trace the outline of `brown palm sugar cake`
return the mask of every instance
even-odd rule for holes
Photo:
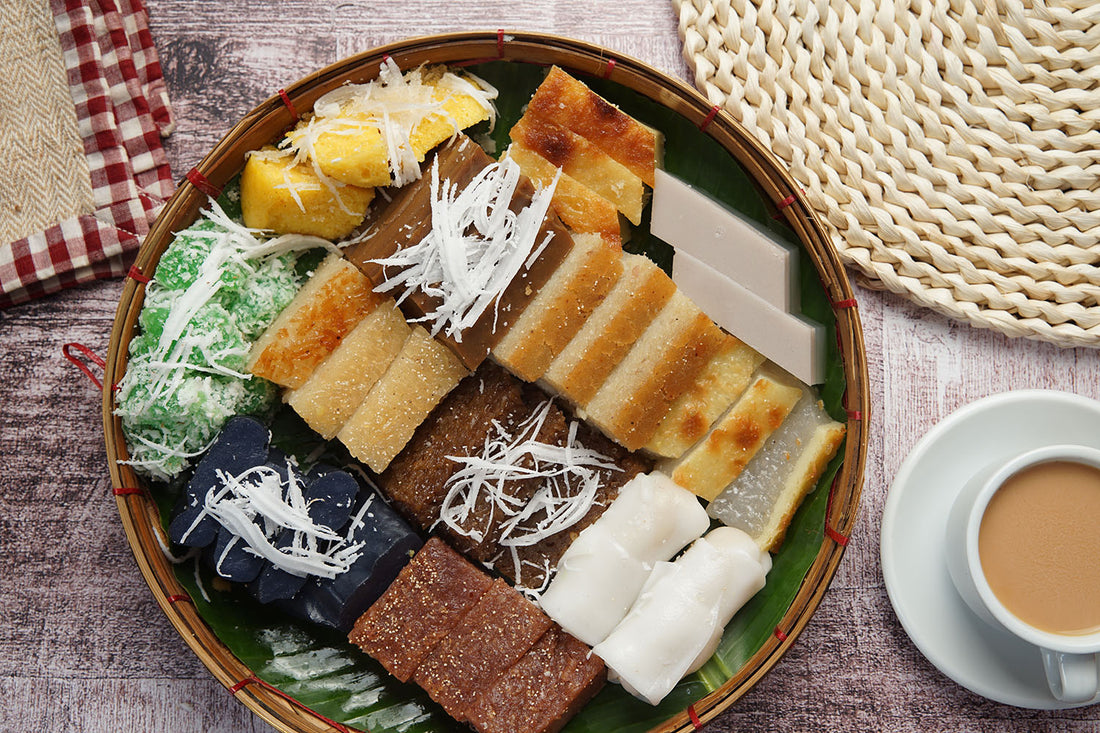
[[[446,397],[417,430],[409,444],[380,477],[380,484],[398,510],[425,529],[431,528],[437,521],[446,492],[446,483],[459,465],[447,456],[479,455],[493,429],[493,420],[506,429],[510,429],[529,412],[524,400],[520,382],[492,362],[484,362],[475,373],[467,377]],[[495,545],[491,542],[484,545],[452,532],[448,537],[457,548],[478,560],[487,560],[495,554]],[[469,522],[471,526],[482,526],[480,513]]]
[[[550,619],[505,582],[498,579],[456,626],[449,632],[418,666],[413,679],[457,721],[466,721],[466,712],[480,694],[488,690],[498,677],[520,659],[551,626]]]
[[[400,681],[408,681],[420,663],[478,602],[491,585],[490,579],[439,539],[431,538],[400,573],[392,584],[356,623],[348,639],[376,659]]]
[[[537,643],[490,687],[476,699],[467,712],[468,721],[481,733],[557,733],[603,686],[606,679],[606,669],[602,661],[585,645],[556,625],[548,630]]]

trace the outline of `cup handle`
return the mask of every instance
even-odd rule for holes
[[[1070,703],[1081,703],[1089,701],[1096,697],[1099,687],[1097,656],[1093,654],[1070,654],[1045,649],[1041,650],[1047,681],[1052,694],[1060,701]]]

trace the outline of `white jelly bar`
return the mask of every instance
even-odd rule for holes
[[[807,384],[818,384],[824,381],[825,329],[821,325],[778,308],[707,264],[680,250],[675,255],[673,265],[673,280],[700,308],[718,324],[779,366]]]
[[[753,225],[710,197],[664,171],[657,169],[652,201],[651,233],[676,248],[677,254],[685,252],[725,275],[782,311],[793,312],[799,309],[798,267],[794,249],[773,239]]]

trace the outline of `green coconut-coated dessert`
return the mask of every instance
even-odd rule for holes
[[[236,414],[262,415],[272,408],[277,392],[273,384],[248,374],[245,367],[251,345],[295,295],[302,283],[302,267],[298,267],[299,253],[328,243],[316,238],[289,234],[272,240],[232,219],[213,201],[196,223],[178,233],[159,261],[138,318],[139,332],[130,342],[128,367],[118,389],[116,414],[121,418],[130,454],[129,463],[144,476],[167,481],[182,472],[206,448],[229,418]]]

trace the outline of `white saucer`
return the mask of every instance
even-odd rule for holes
[[[939,423],[917,443],[898,471],[887,497],[881,527],[881,562],[887,592],[902,626],[923,655],[948,677],[973,692],[995,701],[1024,708],[1060,709],[1100,703],[1100,695],[1086,704],[1066,704],[1054,698],[1047,687],[1038,649],[987,625],[972,613],[955,590],[947,570],[943,542],[947,514],[966,479],[987,464],[1036,448],[1065,442],[1100,447],[1100,402],[1064,392],[1029,390],[993,395],[961,408]]]

